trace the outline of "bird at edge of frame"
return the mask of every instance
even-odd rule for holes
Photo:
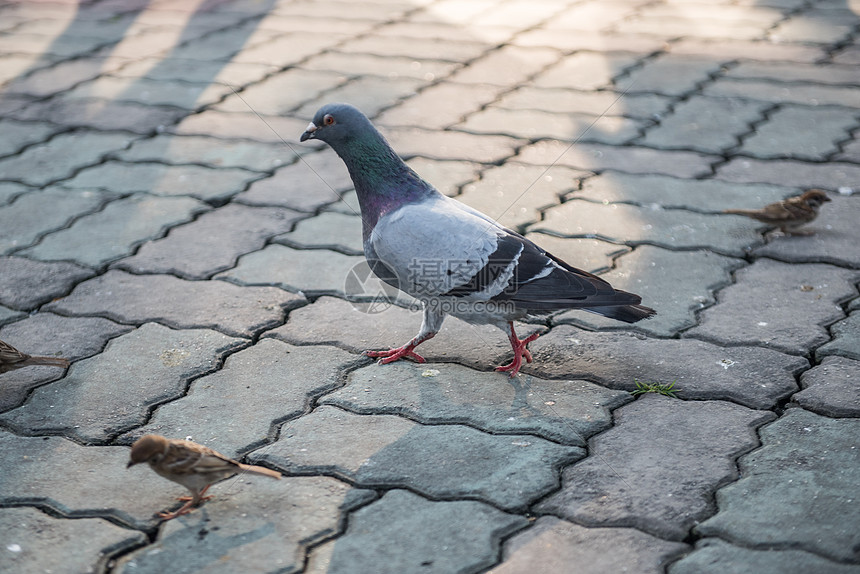
[[[169,439],[159,435],[145,435],[137,440],[132,446],[127,468],[146,462],[160,476],[184,486],[192,493],[191,497],[178,497],[186,503],[174,512],[163,511],[157,515],[167,520],[189,513],[192,508],[213,497],[204,495],[212,484],[240,473],[248,473],[280,479],[281,473],[262,467],[240,463],[223,455],[212,449],[188,440],[178,439]]]
[[[21,352],[4,341],[0,340],[0,374],[29,366],[55,366],[65,368],[69,366],[70,362],[65,358],[41,356],[34,356]]]
[[[798,228],[815,220],[819,214],[819,210],[823,204],[832,201],[823,190],[811,189],[800,195],[777,202],[769,204],[757,210],[733,209],[726,210],[722,213],[746,216],[772,226],[778,227],[783,234],[810,235],[812,231],[798,232]]]
[[[445,316],[449,314],[473,324],[493,324],[507,333],[514,355],[511,362],[496,369],[516,376],[524,361],[533,361],[527,345],[538,337],[537,332],[520,340],[515,331],[513,321],[565,309],[580,309],[629,323],[651,317],[656,311],[641,304],[641,296],[613,288],[606,280],[572,266],[512,230],[504,228],[488,216],[446,196],[424,181],[401,159],[363,113],[349,104],[326,104],[315,115],[299,140],[318,139],[328,144],[346,164],[357,194],[363,223],[363,248],[369,266],[380,279],[423,302],[423,318],[419,333],[403,346],[383,351],[365,351],[385,364],[403,358],[425,362],[414,348],[438,334]]]

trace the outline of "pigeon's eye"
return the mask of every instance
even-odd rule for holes
[[[324,116],[323,121],[324,125],[329,126],[334,124],[335,120],[333,116],[329,114],[328,114]]]

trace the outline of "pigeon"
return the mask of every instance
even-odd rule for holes
[[[640,296],[619,290],[597,276],[571,266],[514,231],[505,228],[486,215],[442,194],[407,165],[361,111],[348,104],[333,103],[322,106],[299,139],[303,142],[312,138],[327,143],[345,163],[357,193],[363,226],[363,247],[368,266],[380,279],[422,302],[423,318],[419,333],[402,347],[364,353],[386,364],[406,357],[420,363],[426,361],[414,349],[437,334],[447,314],[474,324],[492,324],[506,332],[514,354],[511,362],[495,369],[516,376],[524,361],[533,362],[527,346],[539,336],[537,332],[520,340],[512,322],[526,317],[544,315],[558,310],[576,308],[630,323],[652,316],[656,311],[642,305]]]
[[[127,468],[146,462],[159,475],[184,486],[192,493],[192,497],[181,497],[177,499],[187,502],[175,512],[161,512],[158,516],[168,520],[187,513],[196,505],[213,497],[204,495],[212,484],[236,474],[244,472],[280,479],[282,474],[267,468],[239,463],[207,447],[187,440],[169,439],[159,435],[145,435],[137,440],[132,446]]]
[[[55,366],[64,368],[68,367],[70,363],[67,359],[57,357],[33,356],[21,352],[4,341],[0,340],[0,374],[10,371],[29,366],[40,365]]]
[[[819,210],[823,203],[832,201],[823,190],[811,189],[800,195],[767,205],[760,209],[756,210],[730,209],[723,212],[729,214],[743,215],[774,226],[778,226],[783,233],[788,235],[794,232],[798,227],[811,222],[818,216]]]

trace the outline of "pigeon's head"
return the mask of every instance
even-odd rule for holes
[[[366,130],[369,125],[372,129],[371,123],[363,113],[355,107],[348,104],[332,103],[324,106],[318,110],[312,121],[301,136],[299,140],[303,142],[309,139],[319,139],[333,146],[350,138],[351,136]]]
[[[816,211],[823,203],[832,201],[823,190],[812,189],[805,192],[800,198],[810,207]]]

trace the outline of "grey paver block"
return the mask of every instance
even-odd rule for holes
[[[759,39],[765,36],[768,25],[761,22],[739,20],[732,22],[723,21],[713,18],[711,13],[706,9],[703,13],[695,16],[675,13],[671,15],[669,13],[661,14],[647,13],[635,19],[628,20],[615,27],[615,31],[623,35],[644,34],[659,36],[668,39],[683,36],[693,35],[698,38],[709,38],[751,40]]]
[[[4,137],[0,143],[0,156],[4,156],[14,154],[24,147],[30,145],[44,141],[57,132],[60,128],[48,124],[44,124],[29,122],[21,122],[9,119],[0,120],[0,127],[3,131]]]
[[[109,100],[115,102],[133,102],[141,104],[159,106],[170,106],[192,110],[217,102],[232,91],[228,86],[218,83],[204,83],[180,82],[165,80],[155,80],[143,78],[122,78],[110,76],[102,76],[94,80],[79,84],[75,88],[63,93],[61,99],[69,100],[95,98]]]
[[[240,95],[230,96],[220,103],[214,106],[215,109],[227,112],[253,112],[264,115],[278,116],[287,114],[309,101],[317,101],[322,92],[344,83],[346,79],[340,74],[333,72],[304,70],[295,68],[272,76],[242,91]]]
[[[580,179],[588,174],[562,167],[549,168],[519,164],[508,163],[504,165],[490,168],[482,173],[480,180],[466,185],[457,199],[491,217],[504,226],[516,230],[522,225],[541,220],[540,209],[561,203],[559,198],[570,190],[576,188]]]
[[[717,535],[724,540],[743,540],[747,546],[791,547],[807,550],[836,560],[857,562],[857,546],[860,541],[860,510],[856,498],[860,483],[860,477],[855,471],[860,461],[860,449],[856,448],[860,419],[830,419],[799,409],[791,409],[778,420],[760,430],[763,447],[739,459],[740,479],[717,492],[718,513],[697,527],[698,532],[705,536]]]
[[[48,263],[17,257],[0,257],[0,304],[19,310],[32,310],[56,297],[64,295],[70,291],[75,284],[92,276],[92,271],[71,263],[60,262]]]
[[[243,477],[212,488],[215,498],[188,516],[170,521],[163,527],[154,543],[122,557],[117,563],[116,572],[154,574],[167,571],[204,571],[219,574],[229,574],[238,568],[252,572],[295,572],[301,570],[308,545],[328,537],[339,529],[345,513],[352,507],[368,499],[371,493],[354,489],[334,479],[325,477],[285,477],[278,481],[263,477]],[[182,488],[162,480],[162,488]],[[139,472],[150,471],[141,467]]]
[[[513,38],[512,43],[526,47],[546,46],[564,50],[568,52],[577,51],[587,51],[605,52],[609,46],[613,50],[636,53],[643,55],[647,55],[666,48],[666,43],[662,38],[639,35],[626,35],[616,34],[610,31],[598,32],[593,26],[585,30],[580,29],[573,33],[568,29],[544,28],[536,28],[522,33]],[[592,25],[591,19],[586,19],[581,23],[588,27]],[[593,6],[595,3],[585,3],[578,6]]]
[[[713,512],[713,492],[718,485],[737,476],[733,457],[756,446],[755,427],[775,417],[772,413],[752,410],[722,401],[694,402],[649,395],[614,411],[615,427],[591,440],[590,456],[562,472],[562,489],[538,505],[538,510],[592,525],[631,526],[666,539],[681,541],[687,536],[689,529]]]
[[[172,273],[184,278],[203,279],[234,266],[239,256],[263,248],[267,240],[276,234],[289,230],[301,215],[291,210],[273,207],[261,208],[235,204],[230,204],[205,213],[193,222],[173,228],[164,238],[145,243],[134,256],[122,260],[115,265],[136,273]]]
[[[387,574],[398,574],[406,572],[447,573],[459,570],[476,571],[489,566],[495,562],[501,537],[526,525],[525,518],[504,513],[480,502],[470,501],[439,502],[426,500],[407,491],[395,490],[387,493],[378,501],[351,514],[346,532],[340,537],[314,549],[310,556],[307,572],[318,574],[325,572],[343,572]]]
[[[860,219],[860,197],[848,197],[831,195],[831,203],[824,206],[814,222],[803,227],[801,231],[812,232],[808,235],[782,236],[755,250],[754,255],[773,258],[792,263],[829,263],[847,267],[860,268],[860,250],[856,249],[858,234],[856,222]]]
[[[52,517],[33,508],[5,508],[0,511],[0,525],[7,534],[5,538],[4,562],[9,571],[50,572],[94,572],[105,567],[111,555],[123,552],[146,542],[145,533],[127,530],[101,519],[64,520]],[[87,533],[85,537],[78,536],[82,530]]]
[[[145,192],[160,196],[173,196],[188,195],[204,201],[224,201],[238,193],[250,182],[260,178],[261,174],[236,168],[228,168],[214,169],[191,165],[174,166],[157,163],[130,163],[110,161],[81,171],[74,178],[62,182],[63,187],[88,190],[97,189],[104,189],[119,193]]]
[[[442,131],[413,128],[390,128],[384,134],[400,157],[409,158],[417,156],[441,160],[463,160],[484,163],[496,163],[513,155],[515,149],[523,145],[524,141],[506,136],[469,134],[455,131]]]
[[[425,59],[419,60],[394,55],[378,56],[369,54],[353,53],[346,53],[333,50],[324,52],[310,58],[301,65],[302,69],[332,71],[351,76],[358,75],[369,75],[403,77],[418,79],[430,81],[436,78],[447,77],[459,65],[449,62],[444,62]]]
[[[420,310],[411,311],[397,306],[356,304],[331,297],[320,297],[313,304],[291,312],[286,324],[265,334],[295,344],[331,344],[358,353],[368,350],[386,349],[404,344],[417,334],[421,323]],[[458,362],[483,369],[488,369],[510,360],[511,348],[507,338],[500,329],[490,325],[474,326],[453,317],[448,317],[436,337],[422,344],[417,352],[430,362]],[[537,330],[534,326],[516,323],[516,328],[520,337]],[[384,376],[386,365],[381,365],[379,373]]]
[[[0,333],[0,338],[25,352],[32,354],[63,357],[72,360],[76,360],[94,355],[100,352],[108,340],[129,331],[130,327],[122,326],[105,319],[89,317],[76,318],[64,317],[50,313],[38,313],[20,321],[5,326]],[[58,379],[65,374],[65,370],[54,367],[36,366],[7,372],[0,376],[0,411],[5,411],[18,406],[25,400],[30,390],[41,385]]]
[[[663,54],[654,59],[646,61],[643,66],[632,71],[623,78],[615,82],[616,89],[634,92],[654,92],[665,95],[680,96],[694,89],[720,70],[721,62],[712,57],[700,58],[670,54]]]
[[[534,109],[558,113],[581,113],[596,116],[609,115],[651,120],[656,114],[660,114],[669,106],[670,98],[655,94],[628,94],[620,96],[613,92],[585,91],[578,92],[567,89],[543,89],[525,85],[505,94],[493,105],[508,109]]]
[[[147,468],[132,472],[125,468],[129,458],[129,448],[116,446],[83,446],[62,437],[22,437],[0,430],[0,450],[5,461],[15,461],[15,473],[8,476],[0,500],[5,505],[38,504],[49,508],[56,513],[76,519],[87,517],[108,517],[134,528],[152,528],[155,524],[155,512],[176,505],[175,497],[183,489],[176,484],[172,490],[170,484]],[[79,536],[74,539],[81,545],[85,537]]]
[[[787,84],[768,80],[756,80],[727,78],[723,77],[704,87],[702,93],[707,96],[722,97],[736,97],[752,100],[757,100],[779,104],[785,104],[792,103],[810,106],[829,105],[852,107],[857,107],[855,88],[846,86],[799,82]]]
[[[31,245],[43,236],[66,226],[77,217],[96,211],[116,196],[113,192],[94,190],[80,190],[70,191],[54,186],[20,195],[9,204],[0,207],[0,253],[10,253]]]
[[[343,163],[332,150],[329,149],[299,157],[299,161],[276,170],[273,176],[255,181],[248,189],[237,196],[235,201],[252,205],[281,206],[304,212],[315,212],[321,207],[337,201],[345,191],[352,188],[352,182]]]
[[[608,270],[613,265],[613,261],[617,256],[630,251],[631,248],[596,239],[574,238],[564,238],[537,232],[529,232],[525,237],[562,260],[578,268],[594,273]]]
[[[501,86],[490,84],[462,84],[445,82],[430,86],[413,96],[384,111],[375,123],[386,126],[405,126],[420,127],[424,129],[439,129],[446,128],[459,122],[469,114],[475,112],[498,98],[505,88]]]
[[[825,343],[830,339],[825,326],[842,318],[845,314],[837,303],[856,295],[854,284],[858,278],[858,272],[823,264],[790,265],[766,259],[762,259],[736,273],[736,282],[718,293],[717,304],[699,314],[700,324],[686,333],[686,335],[726,345],[759,345],[795,354],[806,354],[809,348]]]
[[[356,356],[329,346],[292,346],[273,339],[264,339],[255,345],[228,357],[222,370],[193,381],[187,396],[158,408],[147,425],[135,430],[121,440],[128,442],[150,432],[167,436],[192,436],[194,440],[232,457],[238,457],[244,452],[267,441],[277,423],[299,415],[308,410],[312,399],[339,386],[342,369],[356,362]]]
[[[672,43],[667,48],[673,54],[706,57],[711,57],[715,54],[720,54],[723,60],[752,60],[756,62],[778,63],[783,62],[795,62],[811,64],[825,57],[825,52],[821,46],[798,44],[777,44],[767,41],[752,41],[726,40],[706,38],[686,37]]]
[[[766,204],[781,200],[799,193],[796,188],[764,184],[742,184],[710,179],[694,180],[655,174],[633,174],[611,171],[607,171],[585,180],[582,189],[570,195],[574,197],[609,203],[624,202],[646,206],[659,205],[666,208],[684,208],[696,211],[719,212],[727,208],[756,209]]]
[[[586,438],[609,427],[611,422],[610,410],[630,400],[628,393],[610,390],[581,380],[507,379],[494,373],[479,373],[458,365],[434,365],[430,368],[400,362],[386,366],[385,377],[373,366],[355,370],[348,375],[346,386],[325,396],[320,402],[333,405],[364,414],[403,414],[424,424],[465,423],[484,431],[499,434],[531,434],[568,445],[584,446]]]
[[[291,473],[337,473],[365,487],[405,487],[436,499],[466,498],[483,500],[503,509],[524,511],[530,503],[558,486],[557,469],[582,457],[586,453],[581,448],[558,445],[533,436],[517,435],[490,435],[464,425],[421,425],[395,415],[356,415],[331,406],[322,405],[309,414],[283,424],[278,441],[252,453],[251,458],[283,469]]]
[[[588,52],[579,52],[564,58],[536,76],[532,81],[533,85],[540,88],[557,88],[587,90],[593,90],[610,86],[613,79],[623,71],[633,65],[639,57],[629,54],[612,54]]]
[[[50,100],[34,103],[14,112],[12,117],[22,120],[41,120],[68,127],[84,127],[99,130],[119,130],[142,134],[150,134],[161,126],[172,124],[188,112],[172,107],[161,107],[129,102],[119,102],[97,99],[81,99],[71,100],[56,98]]]
[[[820,161],[839,150],[838,143],[847,137],[850,130],[858,125],[858,120],[844,109],[806,107],[786,105],[770,114],[767,122],[756,126],[754,134],[744,140],[740,151],[758,158],[773,158],[788,157]]]
[[[543,231],[564,236],[595,237],[629,245],[650,244],[672,249],[709,249],[725,255],[740,257],[750,248],[762,243],[761,235],[755,231],[763,225],[747,218],[714,216],[682,210],[664,209],[658,205],[640,206],[624,204],[599,204],[575,199],[545,210],[543,220],[531,227],[530,231]]]
[[[344,294],[347,277],[352,269],[364,261],[363,256],[351,256],[328,250],[315,249],[309,250],[297,250],[281,245],[269,245],[263,249],[240,257],[237,264],[234,268],[216,275],[216,279],[225,279],[238,285],[273,285],[295,293],[334,294]]]
[[[448,196],[456,196],[463,185],[477,178],[479,169],[483,166],[471,162],[461,161],[440,161],[419,157],[415,157],[406,162],[413,169],[424,179],[432,184],[438,190]]]
[[[735,78],[758,79],[769,79],[782,82],[808,82],[813,83],[855,85],[857,80],[857,72],[855,67],[835,64],[829,64],[825,66],[810,64],[800,64],[796,62],[771,62],[765,63],[753,61],[741,61],[727,71],[724,77]]]
[[[240,63],[226,63],[219,61],[196,61],[192,67],[187,61],[171,58],[165,59],[151,58],[142,58],[129,63],[121,68],[112,72],[115,77],[146,78],[157,80],[173,80],[195,82],[216,82],[235,87],[241,86],[258,81],[267,75],[277,70],[277,66],[266,64]]]
[[[552,138],[567,141],[598,142],[608,144],[621,144],[629,142],[638,136],[649,122],[616,116],[595,116],[584,114],[546,112],[539,110],[512,110],[490,106],[470,115],[466,120],[455,127],[470,132],[496,134],[504,134],[526,139]]]
[[[614,25],[631,16],[637,11],[637,3],[619,2],[621,3],[588,3],[572,5],[552,19],[546,22],[543,26],[549,29],[559,29],[567,31],[574,30],[599,30],[612,29]]]
[[[291,117],[257,115],[248,108],[243,112],[222,112],[212,109],[188,116],[168,131],[172,133],[190,136],[209,136],[221,139],[239,139],[274,144],[283,150],[285,157],[292,156],[289,142],[294,142],[298,135],[307,127],[307,120]]]
[[[35,190],[34,188],[17,183],[11,182],[0,182],[0,205],[4,205],[7,204],[22,194]]]
[[[816,357],[820,359],[825,356],[832,355],[839,355],[854,359],[860,359],[860,311],[851,312],[848,317],[832,325],[830,329],[833,340],[820,347],[816,351]]]
[[[320,34],[313,31],[315,26],[325,26],[329,20],[323,22],[311,20],[308,28],[301,31],[277,36],[266,42],[244,49],[231,59],[232,62],[244,64],[248,63],[273,65],[281,69],[285,67],[292,67],[328,48],[341,43],[347,36],[337,30],[334,23],[336,20],[332,19],[331,30],[324,34]],[[351,27],[350,34],[357,34],[360,30],[360,26],[355,25]],[[310,3],[303,2],[303,6],[314,6]],[[205,51],[200,57],[205,57]]]
[[[203,35],[197,30],[194,38],[172,47],[169,56],[177,59],[211,61],[216,60],[229,61],[247,46],[251,47],[255,44],[263,42],[276,36],[275,31],[258,28],[257,23],[253,18],[242,23]]]
[[[70,295],[49,305],[47,309],[65,314],[94,315],[104,316],[125,323],[137,324],[149,321],[159,321],[176,328],[198,327],[215,329],[236,337],[249,337],[256,331],[279,323],[286,307],[294,306],[302,302],[302,298],[273,287],[241,287],[218,281],[188,281],[167,275],[135,275],[119,270],[111,270],[102,275],[78,285]]]
[[[45,57],[50,50],[50,45],[55,42],[46,42],[47,50],[40,54],[40,62],[31,62],[36,70],[29,70],[24,74],[13,79],[4,86],[4,93],[21,94],[41,98],[59,93],[72,88],[79,83],[91,80],[97,77],[111,66],[102,58],[70,58],[45,67],[40,67],[48,63]],[[69,35],[57,34],[55,38],[57,45],[69,40]],[[11,49],[8,45],[0,48],[4,54],[19,50]],[[21,45],[26,45],[27,41],[20,35],[16,34]],[[96,42],[93,38],[86,39],[78,38],[72,41]],[[2,44],[8,42],[12,37],[4,35]],[[33,38],[38,36],[28,36]],[[43,36],[43,40],[48,38]]]
[[[845,162],[813,163],[795,160],[786,160],[772,161],[747,158],[736,158],[717,168],[716,177],[723,180],[742,183],[752,182],[809,188],[814,187],[829,189],[837,189],[844,186],[854,187],[860,179],[860,166]]]
[[[752,549],[733,545],[717,538],[705,538],[698,542],[694,551],[670,566],[668,573],[673,574],[742,574],[753,571],[760,574],[802,574],[813,572],[820,574],[854,574],[859,570],[856,565],[836,563],[811,553],[795,549]]]
[[[323,93],[320,98],[310,101],[295,112],[296,116],[312,118],[321,105],[321,101],[347,102],[357,107],[370,117],[377,115],[381,110],[392,105],[401,99],[412,95],[429,81],[410,78],[400,78],[369,76],[363,76],[341,85],[335,87]]]
[[[447,78],[446,81],[457,83],[494,84],[508,87],[524,83],[533,75],[545,67],[559,59],[561,54],[557,50],[548,48],[533,48],[511,45],[507,45],[492,51],[473,61]]]
[[[66,260],[89,266],[99,266],[130,254],[139,243],[161,234],[166,228],[190,220],[195,214],[208,210],[208,205],[189,197],[156,197],[140,194],[110,202],[103,210],[79,218],[69,227],[48,235],[38,244],[19,253],[41,260]]]
[[[0,171],[3,179],[18,180],[31,185],[40,186],[69,177],[79,168],[97,163],[107,153],[127,147],[133,138],[126,134],[81,131],[60,134],[46,142],[29,147],[20,154],[0,160]]]
[[[23,312],[16,311],[0,305],[0,325],[6,324],[24,316]]]
[[[167,164],[201,164],[206,166],[243,168],[251,171],[268,172],[292,160],[295,156],[294,152],[280,146],[270,145],[258,142],[235,140],[226,140],[204,136],[183,136],[162,134],[151,138],[137,141],[127,150],[116,154],[119,159],[135,162],[163,162]],[[294,148],[300,152],[302,148]],[[263,124],[261,130],[266,128]]]
[[[687,399],[726,399],[757,409],[773,408],[774,404],[797,390],[795,375],[810,366],[805,359],[762,348],[748,347],[725,348],[692,339],[666,340],[649,339],[626,332],[587,332],[562,324],[530,345],[534,361],[523,370],[545,378],[584,378],[616,389],[635,390],[635,381],[666,384],[675,382],[681,397]]]
[[[803,373],[800,380],[803,390],[792,396],[792,400],[804,408],[825,416],[836,417],[860,417],[860,387],[856,383],[860,374],[860,362],[838,356],[824,357],[821,364]]]
[[[686,545],[658,539],[642,532],[628,528],[588,528],[565,521],[552,516],[545,516],[537,519],[532,527],[508,540],[504,546],[501,564],[489,570],[487,574],[515,574],[530,571],[538,571],[545,574],[566,574],[575,565],[577,572],[583,574],[603,574],[607,572],[637,572],[643,574],[661,574],[666,561],[686,549]]]
[[[320,248],[333,249],[349,255],[363,255],[362,234],[362,220],[360,216],[343,214],[336,212],[326,212],[314,217],[303,220],[298,223],[293,231],[279,235],[272,240],[296,248]]]
[[[691,149],[711,153],[717,153],[736,146],[740,143],[740,137],[750,131],[752,123],[763,118],[762,112],[768,108],[768,104],[743,100],[735,98],[712,98],[694,97],[677,105],[671,114],[661,119],[659,126],[649,130],[640,142],[646,145],[661,148]]]
[[[136,330],[111,340],[102,354],[75,363],[61,382],[36,388],[26,404],[1,416],[0,420],[19,432],[60,434],[88,442],[104,443],[116,435],[144,423],[151,406],[180,397],[186,389],[188,379],[212,370],[225,353],[241,345],[245,342],[210,330],[201,329],[176,331],[153,323],[147,323]]]
[[[809,11],[804,13],[796,15],[782,22],[774,29],[770,31],[770,38],[778,42],[803,42],[829,44],[837,43],[852,32],[852,20],[857,17],[852,12],[842,13],[834,10],[832,15],[825,11],[814,12]]]
[[[538,165],[561,165],[583,170],[600,171],[608,169],[639,174],[663,174],[683,178],[692,178],[711,174],[710,166],[720,159],[716,156],[709,156],[695,152],[671,150],[659,150],[645,147],[629,146],[613,146],[596,143],[581,143],[571,144],[567,142],[541,141],[524,147],[519,150],[515,160]]]
[[[683,330],[696,325],[696,311],[714,302],[714,291],[731,283],[731,272],[746,264],[744,260],[725,257],[706,250],[690,251],[672,251],[642,244],[631,253],[623,255],[616,259],[614,269],[601,276],[616,288],[635,293],[641,296],[644,304],[657,310],[657,316],[628,326],[596,314],[570,311],[554,317],[554,321],[560,323],[568,322],[591,328],[629,328],[656,336],[671,337]]]
[[[403,37],[385,36],[369,34],[341,44],[338,49],[347,52],[368,53],[384,56],[390,54],[396,54],[407,57],[456,62],[474,59],[482,54],[487,50],[487,46],[482,42],[473,40],[467,36],[461,36],[458,40],[435,38],[411,38],[406,42]]]

